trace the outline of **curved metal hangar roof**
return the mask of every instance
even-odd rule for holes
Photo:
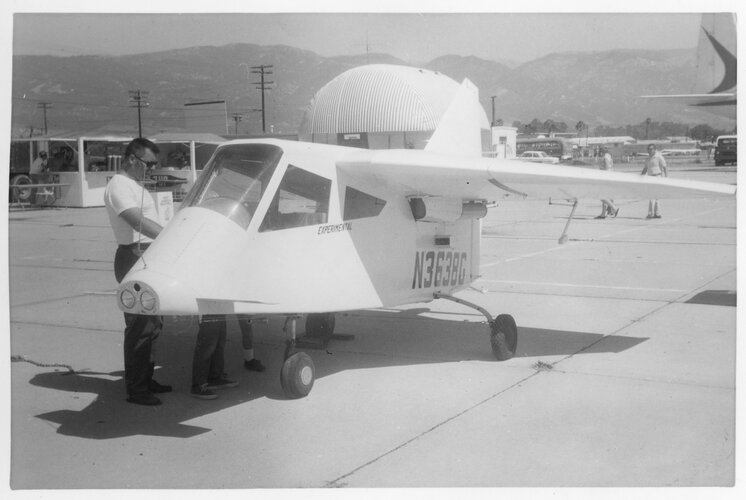
[[[300,134],[411,131],[434,131],[442,115],[446,110],[459,86],[456,81],[438,72],[404,66],[376,64],[353,68],[336,77],[317,92],[303,118],[300,128]],[[484,113],[482,128],[489,128],[487,118]]]

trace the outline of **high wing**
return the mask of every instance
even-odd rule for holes
[[[399,187],[409,196],[437,196],[461,198],[465,200],[482,199],[490,202],[509,197],[532,198],[596,199],[613,198],[679,198],[729,196],[735,194],[737,186],[697,181],[646,176],[621,172],[612,172],[593,169],[528,163],[515,160],[502,160],[430,153],[426,151],[398,150],[371,151],[368,159],[338,160],[337,167],[352,175],[373,176],[380,182]]]

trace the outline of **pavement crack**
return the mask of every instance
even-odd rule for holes
[[[476,409],[526,382],[541,373],[537,371],[517,381],[511,385],[484,399],[440,422],[426,430],[405,441],[399,445],[344,474],[326,483],[322,487],[329,488],[343,487],[347,484],[342,481],[361,470],[404,448],[423,437],[469,413]]]

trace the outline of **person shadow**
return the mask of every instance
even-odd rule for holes
[[[158,395],[164,404],[156,406],[143,406],[126,403],[123,371],[102,372],[90,371],[50,371],[36,374],[30,381],[32,385],[65,392],[96,394],[95,400],[81,410],[64,409],[35,415],[56,425],[59,434],[92,439],[110,439],[139,435],[187,438],[210,432],[209,428],[183,423],[260,398],[286,401],[279,375],[284,359],[285,344],[280,319],[275,319],[267,327],[255,329],[255,350],[267,369],[264,373],[248,372],[242,366],[240,333],[230,327],[226,348],[226,368],[231,376],[239,381],[239,387],[221,390],[219,399],[204,401],[189,396],[194,336],[164,332],[160,341],[168,346],[167,355],[154,376],[159,382],[173,384],[175,392]],[[349,340],[332,340],[322,349],[304,349],[313,359],[317,379],[358,369],[469,361],[495,362],[490,346],[488,326],[482,322],[465,320],[457,314],[451,319],[430,316],[431,311],[427,307],[400,311],[370,310],[338,314],[336,331]],[[516,357],[504,363],[525,363],[541,356],[549,356],[623,352],[648,339],[642,338],[519,327],[519,338]]]

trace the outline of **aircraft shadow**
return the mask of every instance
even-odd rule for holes
[[[91,439],[109,439],[138,435],[189,438],[212,430],[183,423],[199,417],[259,398],[286,400],[279,379],[285,348],[282,320],[272,318],[267,325],[255,327],[255,352],[268,369],[262,373],[248,372],[243,368],[240,333],[229,326],[226,354],[226,371],[240,382],[240,387],[222,390],[218,399],[206,401],[189,397],[194,335],[164,330],[158,351],[166,354],[158,358],[160,367],[156,372],[156,380],[174,385],[175,392],[159,395],[165,403],[154,408],[126,403],[122,371],[102,373],[84,371],[72,373],[56,371],[37,374],[29,381],[33,385],[61,391],[96,394],[95,399],[83,410],[60,410],[37,415],[41,419],[57,424],[59,434]],[[430,317],[422,316],[431,310],[424,308],[401,311],[360,311],[338,314],[335,332],[354,336],[350,341],[333,340],[323,349],[301,349],[313,358],[317,378],[338,375],[348,370],[470,361],[496,363],[491,351],[488,325],[483,322],[463,320],[462,314],[457,321]],[[519,327],[519,339],[516,356],[510,363],[534,362],[533,358],[576,354],[621,353],[648,339]]]

